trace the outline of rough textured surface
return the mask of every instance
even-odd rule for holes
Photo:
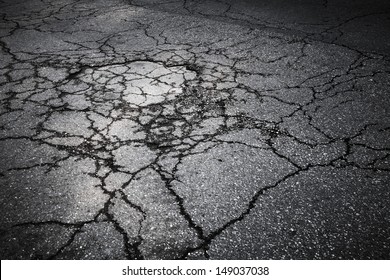
[[[1,259],[337,259],[390,259],[390,94],[390,4],[386,1],[298,1],[204,0],[200,1],[108,0],[34,0],[28,1],[0,0],[0,249]]]

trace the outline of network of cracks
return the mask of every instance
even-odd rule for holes
[[[213,20],[210,15],[194,16],[190,9],[200,9],[205,2],[183,6],[187,12],[170,13],[168,1],[162,9],[151,9],[125,1],[59,1],[1,2],[0,116],[0,210],[0,251],[3,258],[48,259],[281,259],[388,258],[390,253],[388,201],[390,197],[390,137],[389,56],[377,51],[368,51],[321,38],[323,30],[306,35],[278,31],[276,26],[262,28],[250,22],[237,24],[231,20]],[[224,12],[234,13],[234,7]]]

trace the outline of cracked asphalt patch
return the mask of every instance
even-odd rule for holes
[[[388,209],[390,198],[390,47],[388,38],[390,6],[386,1],[355,1],[353,7],[337,1],[220,1],[82,0],[18,1],[0,0],[0,200],[0,254],[2,259],[390,259],[390,215]]]

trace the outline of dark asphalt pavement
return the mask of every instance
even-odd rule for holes
[[[283,0],[267,1],[199,0],[80,0],[0,0],[0,259],[390,259],[390,1]]]

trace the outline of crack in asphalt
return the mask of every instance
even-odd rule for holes
[[[292,22],[288,16],[284,27],[279,20],[265,17],[261,9],[250,11],[243,1],[169,1],[158,4],[140,0],[91,3],[87,1],[37,1],[28,4],[1,1],[0,60],[0,147],[1,151],[0,174],[2,213],[0,242],[4,258],[85,259],[192,259],[199,251],[201,259],[237,257],[234,247],[249,248],[244,258],[266,258],[273,249],[271,245],[262,252],[252,253],[251,241],[240,228],[258,214],[258,209],[265,206],[264,213],[276,206],[268,205],[285,185],[291,183],[291,197],[309,174],[323,170],[319,177],[326,177],[335,169],[341,172],[359,172],[355,183],[371,195],[373,224],[385,231],[376,217],[386,215],[380,205],[385,204],[390,167],[388,82],[390,73],[388,50],[344,40],[348,23],[390,13],[387,8],[382,11],[370,10],[362,14],[352,11],[350,15],[317,24]],[[387,257],[387,240],[378,237],[378,254],[370,255],[357,245],[355,257]],[[315,258],[339,258],[330,246]],[[301,258],[287,248],[274,258]],[[312,206],[296,210],[293,204],[284,217],[289,218],[295,210],[309,213]],[[334,11],[335,2],[322,0],[322,9]],[[373,185],[380,184],[376,192],[362,182],[370,177]],[[277,224],[270,222],[270,236],[278,235]],[[19,245],[21,238],[27,238],[34,247]],[[64,235],[52,242],[53,234],[47,228]],[[47,241],[39,238],[42,230],[52,238]],[[362,199],[360,194],[352,193],[351,201]],[[314,236],[302,236],[312,242]]]

